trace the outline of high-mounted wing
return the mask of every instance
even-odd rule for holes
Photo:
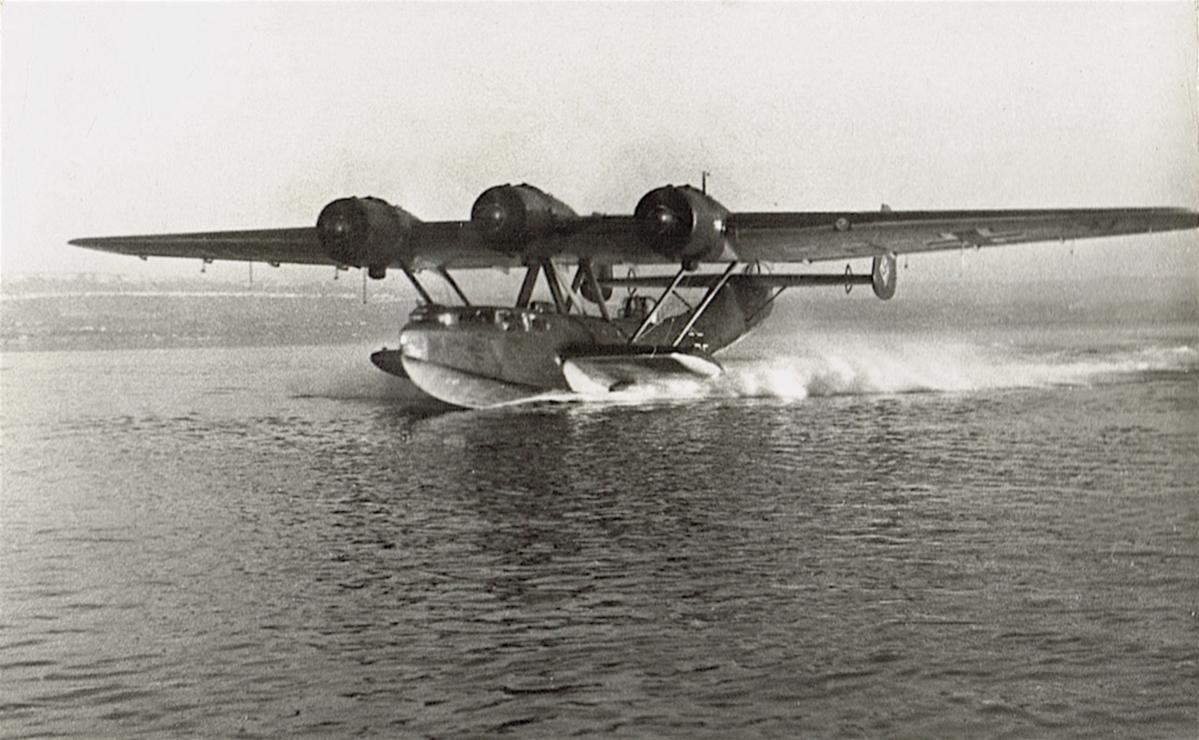
[[[1177,208],[919,211],[732,213],[700,189],[668,186],[649,191],[638,203],[632,216],[577,216],[567,205],[530,185],[502,185],[483,191],[467,221],[422,222],[402,209],[375,198],[342,198],[324,207],[315,227],[75,239],[73,245],[131,255],[367,267],[373,277],[382,277],[388,267],[414,269],[515,267],[538,260],[589,260],[595,264],[681,264],[693,266],[703,262],[810,262],[871,256],[1181,230],[1199,228],[1199,213]]]
[[[71,240],[69,244],[93,249],[142,257],[155,256],[217,260],[233,260],[275,263],[334,264],[330,257],[324,252],[314,227],[275,229],[85,238]]]
[[[444,267],[467,269],[518,267],[525,263],[522,252],[495,248],[484,241],[470,221],[416,222],[406,237],[391,242],[404,247],[389,255],[386,245],[378,263],[360,259],[355,253],[331,254],[322,241],[319,227],[312,227],[80,238],[69,240],[71,245],[143,258],[162,257],[263,262],[273,264],[316,264],[350,266],[410,267],[417,270]],[[598,263],[662,263],[667,261],[656,254],[646,252],[636,241],[632,221],[626,217],[589,216],[577,219],[568,233],[555,238],[553,255],[568,259],[595,255]]]
[[[409,269],[518,267],[530,260],[594,257],[600,264],[662,262],[668,260],[648,250],[637,240],[634,220],[628,217],[577,216],[569,207],[537,188],[525,184],[496,186],[485,191],[473,206],[470,221],[423,222],[400,208],[377,198],[342,198],[329,203],[320,213],[315,227],[301,228],[82,238],[70,241],[73,245],[145,258],[151,256],[291,263],[367,267],[373,277],[382,277],[389,266]]]
[[[684,264],[707,261],[782,262],[815,261],[975,247],[1188,229],[1199,227],[1199,214],[1182,209],[1156,208],[936,211],[895,212],[886,207],[874,212],[732,213],[704,192],[690,186],[667,186],[648,192],[637,205],[633,218],[639,240],[657,253]]]
[[[1173,208],[1122,208],[1106,209],[869,212],[863,213],[739,213],[732,216],[731,237],[739,257],[745,261],[761,260],[777,262],[814,261],[874,256],[890,252],[896,254],[1057,241],[1199,228],[1199,213]]]

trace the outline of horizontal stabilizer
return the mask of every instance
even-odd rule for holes
[[[623,390],[634,386],[666,382],[677,379],[702,380],[717,377],[723,373],[723,368],[716,361],[701,353],[668,347],[642,347],[634,346],[622,351],[608,346],[595,353],[577,353],[563,358],[562,370],[568,384],[574,392],[585,394],[598,394]]]

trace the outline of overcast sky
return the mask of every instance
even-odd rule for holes
[[[195,274],[197,264],[110,256],[66,246],[66,239],[86,235],[310,225],[325,202],[343,195],[377,194],[428,220],[465,218],[477,193],[496,183],[527,180],[552,192],[580,211],[628,213],[644,191],[667,182],[698,181],[701,168],[713,172],[709,190],[732,210],[875,209],[884,201],[899,209],[1173,205],[1199,208],[1196,7],[1186,4],[957,5],[512,4],[127,4],[39,5],[7,1],[0,10],[2,109],[0,274],[93,271],[146,275]],[[1194,233],[1131,238],[1087,247],[1087,259],[1069,257],[1069,247],[999,249],[976,258],[1002,278],[1080,268],[1102,274],[1199,274],[1199,241]],[[959,257],[916,256],[933,276],[961,269]]]

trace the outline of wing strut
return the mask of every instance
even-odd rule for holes
[[[576,275],[574,280],[568,283],[560,270],[551,262],[559,286],[565,291],[567,303],[573,307],[577,307],[578,313],[585,316],[587,315],[584,299],[579,294],[579,287],[582,283],[582,278]]]
[[[406,267],[402,268],[405,275],[420,295],[425,305],[432,305],[435,303],[416,277],[411,270]]]
[[[528,308],[530,304],[533,291],[536,285],[537,279],[541,269],[541,265],[536,264],[528,266],[520,289],[518,295],[516,303],[516,308]]]
[[[672,343],[672,347],[678,347],[680,344],[728,281],[734,271],[738,266],[738,262],[732,262],[715,282],[711,285],[696,309],[692,313],[686,324],[676,337]]]
[[[576,280],[577,282],[581,274],[587,288],[599,299],[596,301],[603,319],[606,321],[611,321],[602,291],[592,268],[592,264],[590,260],[580,260]]]
[[[682,266],[676,274],[667,288],[654,303],[652,307],[628,341],[630,345],[637,341],[646,331],[651,323],[661,304],[678,286],[682,281],[688,270],[686,266]]]
[[[445,266],[443,265],[437,268],[437,269],[442,278],[448,283],[462,301],[464,306],[471,306],[470,301],[450,274]]]
[[[560,280],[556,269],[551,260],[547,259],[542,260],[542,268],[558,313],[568,314],[573,306],[573,302],[570,293],[564,291],[564,287]]]

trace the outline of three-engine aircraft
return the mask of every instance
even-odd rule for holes
[[[879,299],[895,295],[897,254],[1199,228],[1199,213],[1179,208],[916,211],[834,212],[730,212],[702,188],[668,185],[646,192],[629,215],[579,215],[562,201],[529,184],[504,184],[482,191],[465,221],[426,222],[374,196],[337,198],[322,209],[314,227],[74,239],[72,245],[131,255],[280,263],[320,264],[365,269],[371,278],[382,279],[390,267],[402,271],[422,299],[401,330],[399,348],[376,351],[371,359],[383,371],[407,378],[428,395],[457,406],[482,407],[525,399],[550,391],[610,391],[663,375],[716,376],[723,370],[714,356],[766,319],[778,294],[790,287],[870,285]],[[449,270],[524,267],[525,277],[512,306],[473,306]],[[764,274],[759,263],[805,263],[872,257],[871,274]],[[462,303],[451,307],[434,302],[417,273],[438,272]],[[614,277],[613,265],[677,265],[674,275]],[[684,289],[701,289],[700,299],[675,315],[663,315],[666,299]],[[661,288],[656,299],[632,293],[616,311],[608,307],[614,287]],[[543,275],[553,302],[533,302],[533,291]],[[705,264],[717,265],[717,272],[697,272]],[[570,280],[562,272],[575,267]]]

